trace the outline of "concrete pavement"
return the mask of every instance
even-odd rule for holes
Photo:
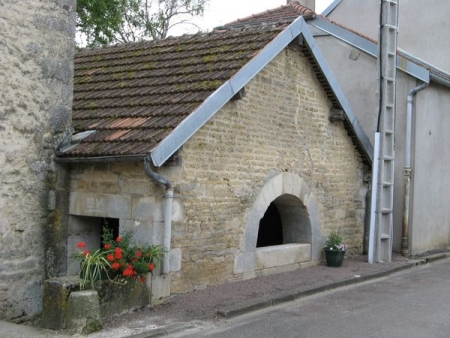
[[[410,269],[420,265],[429,263],[435,260],[449,258],[450,252],[441,252],[411,259],[406,259],[394,253],[392,263],[368,264],[366,256],[347,256],[341,268],[330,268],[323,264],[308,268],[231,283],[210,287],[185,294],[173,296],[165,303],[155,307],[141,310],[105,320],[103,324],[103,331],[91,334],[91,338],[114,337],[122,337],[137,338],[165,336],[194,327],[205,327],[219,324],[228,318],[321,292],[335,288],[386,276],[402,270]],[[76,332],[43,330],[29,326],[0,322],[0,338],[7,337],[60,337],[79,336]]]

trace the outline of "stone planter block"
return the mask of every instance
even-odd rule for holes
[[[93,290],[85,290],[71,293],[68,299],[67,316],[67,329],[75,329],[83,334],[88,334],[102,329],[101,321],[99,295],[97,291]]]

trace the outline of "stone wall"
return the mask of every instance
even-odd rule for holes
[[[244,277],[233,273],[234,259],[244,244],[246,218],[256,198],[266,182],[284,171],[295,174],[306,182],[316,200],[323,236],[333,230],[338,230],[349,246],[349,253],[362,253],[363,227],[366,188],[363,182],[364,165],[342,122],[331,124],[327,118],[331,106],[310,65],[297,46],[292,46],[281,53],[246,86],[247,95],[243,100],[230,102],[219,112],[184,146],[181,154],[183,166],[182,180],[174,184],[176,193],[183,196],[185,219],[173,232],[173,247],[182,248],[182,271],[172,275],[172,287],[174,292],[184,292],[199,286],[220,283],[226,280],[240,279]]]
[[[172,180],[175,191],[172,237],[171,270],[171,293],[185,292],[210,285],[253,277],[235,270],[235,261],[244,247],[247,217],[264,186],[282,173],[297,177],[309,190],[302,201],[314,199],[316,210],[307,212],[317,214],[317,219],[312,222],[319,237],[338,229],[348,245],[350,253],[362,253],[363,226],[366,186],[362,180],[366,169],[342,122],[331,124],[327,118],[331,106],[310,65],[297,46],[285,50],[246,86],[247,95],[244,99],[230,102],[190,139],[177,154],[182,160],[177,164],[167,165],[157,171]],[[140,240],[158,244],[162,242],[164,188],[146,177],[142,163],[73,164],[71,183],[70,224],[75,224],[87,217],[114,217],[120,219],[120,229],[133,228]],[[74,250],[76,241],[88,234],[75,229],[69,238],[69,251]]]
[[[0,0],[0,9],[0,129],[0,262],[0,318],[19,322],[30,318],[42,309],[42,285],[46,271],[45,252],[45,239],[53,238],[52,225],[58,215],[47,210],[55,207],[55,194],[48,192],[58,184],[57,174],[60,168],[53,163],[54,148],[64,136],[70,123],[72,92],[75,15],[75,0]],[[56,256],[49,252],[49,261]],[[55,264],[49,268],[55,273]],[[58,242],[63,243],[64,238],[60,238]]]

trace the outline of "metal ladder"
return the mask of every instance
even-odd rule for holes
[[[395,137],[396,76],[396,59],[398,24],[398,0],[381,0],[381,11],[380,22],[378,62],[380,87],[379,110],[380,115],[377,122],[377,132],[375,136],[376,141],[374,159],[373,186],[377,192],[372,195],[372,207],[375,206],[375,211],[371,221],[371,233],[373,230],[372,251],[372,256],[369,249],[369,263],[384,261],[390,263],[392,254],[393,226],[393,203],[394,181]]]

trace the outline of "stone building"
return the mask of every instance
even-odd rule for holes
[[[65,239],[61,234],[63,227],[53,225],[59,222],[58,213],[54,211],[58,206],[56,196],[61,192],[58,187],[63,187],[64,172],[53,162],[54,150],[67,133],[71,116],[75,22],[75,0],[40,0],[18,1],[5,0],[1,2],[0,21],[0,152],[0,318],[18,322],[29,320],[42,310],[42,284],[45,277],[66,273],[59,268],[64,266],[65,257],[54,250],[59,250]],[[47,242],[59,243],[46,251]]]
[[[77,241],[82,240],[95,247],[99,245],[102,225],[105,220],[119,232],[132,228],[136,241],[163,245],[171,251],[153,282],[154,297],[162,297],[212,285],[310,266],[320,260],[325,235],[337,229],[349,246],[349,253],[362,253],[366,193],[368,189],[367,175],[372,151],[370,143],[317,46],[306,22],[314,16],[313,12],[296,3],[283,7],[288,15],[300,18],[289,22],[283,20],[269,24],[264,23],[264,18],[237,22],[205,34],[79,51],[75,60],[73,119],[74,135],[59,146],[58,163],[70,169],[70,197],[68,209],[60,209],[61,215],[68,215],[68,237],[67,272],[71,273],[70,253],[74,251]]]

